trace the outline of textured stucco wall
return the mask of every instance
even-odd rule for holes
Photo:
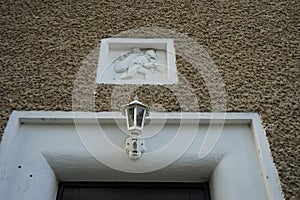
[[[82,61],[89,55],[97,56],[100,39],[114,36],[122,31],[144,27],[163,27],[186,35],[196,41],[205,48],[217,66],[225,85],[227,97],[227,111],[241,111],[259,112],[263,119],[275,163],[279,173],[286,199],[299,199],[300,188],[299,167],[300,142],[299,131],[300,119],[299,112],[300,88],[299,59],[299,34],[300,30],[299,15],[300,5],[299,1],[229,1],[225,0],[213,1],[165,1],[161,0],[153,1],[86,1],[82,2],[78,1],[11,1],[7,0],[0,3],[0,102],[1,132],[2,134],[11,110],[72,110],[72,94],[78,90],[75,82],[90,80],[90,85],[94,82],[96,61],[93,57],[85,69],[91,71],[91,75],[82,79],[76,76],[80,68],[85,65]],[[199,103],[194,111],[211,111],[209,94],[200,73],[185,60],[177,56],[179,72],[191,85]],[[161,110],[172,111],[180,111],[181,107],[171,90],[162,86],[143,86],[134,91],[149,105],[161,104]],[[101,85],[96,88],[97,94],[95,100],[96,112],[119,109],[110,103],[114,97],[111,93],[116,90],[113,85]],[[119,88],[119,93],[126,92]]]

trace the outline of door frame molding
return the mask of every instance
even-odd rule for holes
[[[209,181],[212,200],[227,199],[258,199],[283,200],[283,196],[278,175],[269,150],[267,139],[258,114],[252,113],[151,113],[151,120],[156,123],[179,123],[183,120],[187,123],[195,123],[195,118],[200,125],[206,126],[212,123],[216,124],[225,118],[223,134],[211,153],[205,159],[199,159],[198,154],[188,151],[168,167],[152,173],[129,174],[112,169],[96,160],[82,145],[74,127],[74,120],[87,127],[92,126],[94,119],[106,123],[122,123],[126,120],[118,113],[107,112],[93,113],[84,112],[14,111],[11,115],[0,146],[0,192],[5,200],[18,199],[22,200],[39,199],[52,200],[56,198],[58,182],[63,181],[160,181],[165,180],[179,182],[204,182]],[[236,143],[231,138],[234,137],[240,143]],[[111,150],[107,149],[108,155]],[[100,146],[102,141],[98,141]],[[250,156],[245,159],[245,155]]]

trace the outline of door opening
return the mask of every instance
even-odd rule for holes
[[[60,182],[57,196],[57,200],[123,200],[141,200],[139,199],[148,200],[163,200],[167,199],[178,200],[210,200],[210,197],[208,183],[179,183],[145,182]]]

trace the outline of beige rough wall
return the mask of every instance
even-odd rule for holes
[[[3,133],[9,114],[14,110],[72,110],[72,94],[77,90],[75,80],[82,81],[76,75],[84,64],[81,62],[90,54],[98,56],[99,39],[111,37],[123,31],[145,27],[162,27],[184,34],[196,41],[205,48],[218,68],[225,85],[228,112],[258,112],[262,117],[273,157],[279,174],[286,199],[300,200],[300,175],[299,164],[300,144],[299,129],[300,125],[299,106],[300,68],[299,41],[300,26],[299,19],[300,1],[231,1],[227,0],[201,1],[158,0],[104,1],[71,1],[67,0],[55,1],[19,1],[1,0],[0,5],[0,101],[1,133]],[[190,83],[198,102],[192,111],[211,111],[211,99],[201,73],[186,60],[177,55],[178,71]],[[171,89],[160,86],[141,86],[135,92],[147,103],[151,105],[161,104],[159,110],[174,111],[184,111]],[[112,85],[101,85],[96,88],[95,111],[105,111],[119,109],[111,103],[115,96],[111,93],[117,89]],[[97,62],[91,58],[86,70],[93,73]],[[93,84],[95,74],[90,74],[90,84]],[[119,94],[128,92],[118,88]],[[86,110],[92,110],[87,106]]]

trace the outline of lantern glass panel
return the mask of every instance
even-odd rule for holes
[[[137,114],[136,112],[137,118],[137,126],[142,127],[143,123],[143,120],[145,109],[139,107],[135,108],[137,109]]]
[[[134,107],[130,107],[129,109],[128,107],[128,125],[129,127],[133,127],[134,125]]]

